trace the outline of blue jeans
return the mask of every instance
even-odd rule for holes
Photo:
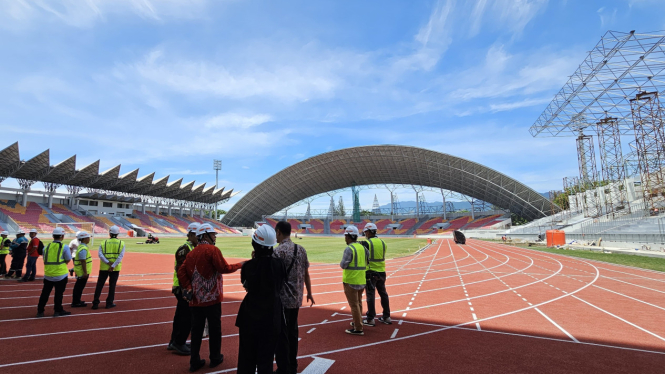
[[[25,280],[33,280],[35,279],[36,271],[36,265],[37,259],[40,257],[33,257],[29,256],[27,259],[26,270],[25,274],[23,278]]]

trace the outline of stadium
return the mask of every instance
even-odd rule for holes
[[[323,150],[283,168],[271,167],[262,180],[244,191],[230,183],[198,183],[190,179],[191,173],[129,170],[120,165],[100,171],[101,160],[82,165],[76,159],[96,159],[97,155],[78,152],[63,160],[51,160],[51,153],[61,154],[60,144],[48,144],[37,155],[19,151],[24,141],[3,136],[0,149],[0,229],[12,243],[4,261],[11,273],[0,277],[0,359],[0,370],[16,373],[82,373],[100,369],[112,373],[178,373],[199,370],[209,373],[241,372],[243,327],[237,328],[250,290],[243,267],[259,257],[258,234],[280,232],[287,222],[292,232],[285,237],[307,251],[309,266],[306,278],[316,303],[305,301],[296,314],[297,373],[351,373],[362,363],[362,373],[459,372],[623,372],[660,373],[665,359],[665,330],[659,318],[665,311],[662,295],[665,291],[665,114],[660,97],[665,94],[665,33],[608,32],[603,36],[528,130],[534,138],[569,137],[575,146],[578,174],[556,176],[562,186],[542,194],[522,180],[470,158],[429,149],[424,138],[420,145],[372,144]],[[215,271],[220,294],[222,359],[213,366],[213,338],[203,337],[200,359],[211,352],[210,365],[195,367],[173,347],[177,313],[186,294],[178,254],[195,224],[199,239],[208,241],[191,247],[188,260],[210,241],[221,251],[226,269]],[[65,278],[64,308],[72,314],[59,314],[55,297],[38,307],[37,301],[53,275],[48,255],[41,252],[31,279],[20,278],[23,262],[15,269],[19,237],[30,232],[44,243],[86,239],[80,232],[89,233],[90,279],[81,299],[94,300],[92,309],[71,293],[80,278],[73,268]],[[385,296],[379,291],[384,323],[369,324],[374,317],[367,315],[362,336],[349,336],[357,331],[355,310],[346,288],[350,265],[344,265],[347,246],[354,252],[354,234],[371,242],[372,230],[383,244]],[[115,267],[106,259],[106,244],[119,238],[122,252],[117,286],[104,283]],[[362,272],[362,288],[374,257],[374,243]],[[366,287],[358,299],[362,312],[368,296]],[[99,294],[110,296],[98,311]],[[194,327],[186,348],[193,349]],[[53,352],[54,341],[66,351]],[[189,309],[197,308],[190,295]]]

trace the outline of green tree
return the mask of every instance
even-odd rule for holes
[[[517,226],[522,225],[528,223],[528,220],[524,218],[523,217],[511,212],[511,220],[512,226]]]
[[[565,210],[569,209],[570,206],[569,201],[569,197],[568,193],[564,192],[565,193],[560,193],[556,195],[553,202],[562,209]]]
[[[339,199],[339,200],[335,214],[339,216],[345,216],[346,214],[343,199],[341,195]]]

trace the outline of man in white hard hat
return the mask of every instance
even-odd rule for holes
[[[6,256],[10,253],[10,249],[11,240],[7,239],[9,234],[8,231],[2,231],[0,234],[1,239],[0,240],[0,277],[4,277],[7,273]]]
[[[22,278],[18,282],[26,282],[35,280],[36,272],[36,266],[37,260],[40,255],[40,245],[43,250],[43,245],[40,240],[37,236],[38,232],[36,229],[31,229],[29,232],[30,239],[29,243],[27,247],[27,254],[26,271]]]
[[[69,247],[73,257],[77,250],[79,243],[78,237],[81,232],[82,231],[77,231],[74,238],[69,242]],[[73,268],[69,270],[71,276],[75,275],[74,274],[74,268]]]
[[[239,349],[237,374],[251,374],[256,373],[263,374],[273,373],[273,360],[279,338],[282,332],[286,330],[286,325],[280,293],[286,278],[286,268],[284,262],[279,258],[273,257],[273,246],[277,243],[275,230],[269,225],[261,225],[252,236],[253,258],[244,264],[241,271],[241,281],[247,293],[244,298],[238,312],[235,325],[239,328]],[[288,357],[283,357],[287,360],[282,366],[282,370],[289,366]]]
[[[200,348],[206,321],[208,322],[210,334],[209,338],[210,362],[210,367],[215,367],[223,362],[224,357],[221,353],[221,303],[223,299],[223,279],[222,274],[232,273],[241,268],[242,263],[228,264],[224,258],[220,249],[215,246],[216,240],[216,230],[208,223],[202,223],[197,232],[198,245],[186,256],[184,263],[177,270],[179,284],[185,295],[190,301],[190,311],[192,315],[190,372],[196,371],[205,365],[205,360],[200,358]]]
[[[17,279],[21,278],[29,241],[25,236],[25,231],[20,228],[16,235],[16,239],[12,242],[10,246],[10,250],[12,258],[9,271],[6,276],[8,278]]]
[[[184,298],[177,275],[177,271],[184,262],[188,254],[198,245],[197,231],[201,225],[197,222],[192,222],[187,228],[187,241],[176,250],[175,255],[174,277],[173,280],[172,292],[175,296],[177,300],[177,304],[173,322],[171,337],[167,349],[172,350],[181,355],[189,355],[192,351],[186,344],[187,338],[189,337],[191,329],[191,314],[188,301]]]
[[[378,318],[379,322],[386,324],[392,324],[390,313],[389,300],[385,285],[386,279],[385,263],[386,245],[384,241],[377,237],[377,226],[370,222],[365,225],[363,233],[367,240],[360,243],[369,251],[368,264],[368,269],[366,273],[366,291],[367,309],[366,320],[363,321],[364,325],[375,326],[375,318],[376,314],[375,301],[375,295],[377,290],[380,296],[382,309],[382,316]]]
[[[48,244],[44,249],[43,259],[44,263],[44,286],[39,300],[37,317],[44,317],[45,307],[50,296],[51,291],[55,288],[54,303],[54,317],[71,315],[71,313],[63,309],[62,304],[63,295],[68,281],[68,269],[67,264],[72,260],[71,253],[67,245],[63,245],[62,241],[66,232],[61,227],[57,227],[52,231],[53,242]]]
[[[77,247],[73,254],[74,269],[76,276],[76,281],[73,292],[73,297],[71,307],[86,307],[87,303],[81,300],[83,291],[88,281],[89,276],[92,271],[92,260],[90,251],[88,245],[91,239],[91,235],[86,231],[80,231],[76,233]]]
[[[98,256],[100,260],[100,267],[98,280],[96,286],[92,308],[96,310],[100,302],[101,293],[107,279],[109,279],[109,288],[106,303],[106,310],[115,307],[114,300],[115,290],[119,275],[122,266],[122,262],[125,252],[125,243],[117,238],[120,233],[119,227],[114,225],[109,230],[109,238],[101,243],[98,252]]]
[[[343,281],[344,291],[353,316],[352,328],[345,332],[352,335],[364,335],[362,320],[362,295],[366,285],[366,278],[367,260],[369,257],[369,251],[357,242],[359,234],[357,227],[350,225],[345,228],[344,236],[347,246],[344,251],[342,260],[339,266],[343,269]]]

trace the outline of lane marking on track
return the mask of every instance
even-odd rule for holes
[[[308,329],[307,334],[309,334],[316,330],[316,328],[313,328],[309,330]]]
[[[641,303],[663,310],[665,310],[665,308],[650,303],[633,297],[605,288],[600,286],[594,285],[594,287],[613,293]]]
[[[539,313],[556,327],[565,334],[572,340],[577,343],[579,343],[579,342],[574,336],[564,329],[538,308],[534,309]]]
[[[302,372],[301,374],[325,374],[335,362],[334,360],[319,358],[321,357],[314,357],[314,361],[309,364]]]
[[[454,255],[452,245],[451,247],[450,242],[448,242],[449,249],[454,262],[457,269],[460,283],[464,291],[465,296],[470,308],[473,320],[477,320],[477,317],[471,303],[461,274],[457,266],[457,262]],[[465,250],[464,250],[471,258],[477,262],[486,269],[485,264],[480,263],[472,256]],[[476,323],[477,328],[480,329],[479,323]],[[460,244],[457,246],[461,248]],[[489,257],[489,255],[486,256]]]
[[[396,337],[399,330],[397,327],[392,334],[390,338],[390,339],[394,339]]]

